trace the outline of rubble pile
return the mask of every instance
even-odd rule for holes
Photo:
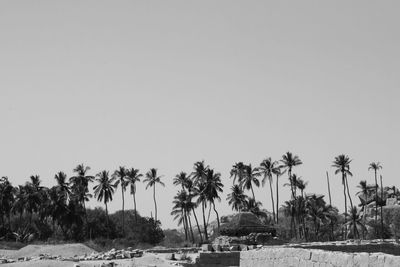
[[[109,251],[105,252],[94,252],[88,255],[68,257],[57,256],[45,254],[40,254],[34,257],[23,257],[16,259],[0,258],[0,264],[29,261],[46,260],[72,261],[77,262],[81,261],[102,260],[128,259],[132,258],[141,257],[143,256],[143,251],[138,249],[133,249],[131,248],[118,250],[113,248]]]

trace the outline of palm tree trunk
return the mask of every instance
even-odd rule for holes
[[[123,236],[125,236],[124,225],[124,191],[122,183],[121,184],[122,200],[122,232]]]
[[[346,182],[347,193],[349,198],[351,209],[353,208],[353,205],[351,197],[349,190],[348,182],[347,177],[348,176],[345,176]]]
[[[250,186],[252,193],[254,201],[257,202],[255,200],[255,196],[252,184],[250,182]]]
[[[279,175],[276,175],[276,202],[277,200],[276,205],[276,222],[278,225],[279,221],[279,188],[278,184],[279,186],[278,180],[279,182]]]
[[[134,206],[135,218],[135,223],[137,223],[137,215],[136,202],[135,193],[133,193]]]
[[[195,219],[199,234],[201,242],[202,244],[203,240],[200,227],[198,221],[195,211],[194,207],[192,207],[192,209]]]
[[[207,227],[209,224],[210,217],[212,206],[211,208],[211,204],[210,203],[209,208],[207,220]]]
[[[270,191],[272,204],[273,212],[273,217],[275,223],[276,220],[275,211],[275,207],[273,195],[272,182],[272,175],[269,180],[270,187]]]
[[[154,183],[153,192],[153,196],[155,207],[155,224],[157,221],[157,205],[155,195],[156,194],[155,187],[156,187]]]
[[[205,213],[205,209],[204,205],[205,206],[204,202],[202,202],[202,207],[203,221],[204,229],[205,241],[208,241],[207,224],[206,223]]]
[[[107,221],[107,237],[109,240],[109,231],[110,233],[109,224],[109,218],[108,211],[107,202],[105,202],[106,217]]]
[[[364,203],[363,208],[363,223],[365,227],[366,223],[365,225],[366,222],[366,206]],[[363,227],[362,231],[363,239],[365,239],[365,230]]]
[[[186,215],[185,211],[182,209],[181,213],[182,213],[183,220],[183,224],[185,235],[185,241],[189,240],[188,239],[188,232],[187,228]]]
[[[190,231],[192,239],[192,242],[194,245],[195,241],[192,225],[191,222],[190,214],[191,213],[187,212],[187,215],[189,226]]]
[[[344,173],[342,173],[342,183],[344,187],[343,193],[344,193],[345,209],[345,220],[344,225],[346,228],[344,236],[344,239],[348,238],[347,237],[347,225],[346,227],[347,219],[347,204],[346,187],[346,181],[344,175]]]
[[[289,169],[288,172],[289,179],[290,185],[292,196],[293,199],[295,199],[295,195],[294,191],[293,184],[291,177],[292,177],[291,174],[291,169]]]
[[[383,235],[383,202],[381,206],[380,204],[380,209],[381,217],[380,215],[381,227],[381,234],[382,236],[381,235],[382,240],[384,238]],[[380,175],[381,191],[381,201],[383,201],[383,190],[382,175]]]
[[[377,193],[378,188],[377,177],[377,172],[375,168],[375,227],[377,223],[377,214],[378,210],[377,212],[378,206],[378,194],[377,196],[378,191]],[[376,227],[375,228],[376,230]]]
[[[213,208],[217,218],[218,234],[220,231],[220,224],[219,215],[215,207],[215,204],[213,200],[212,202]]]

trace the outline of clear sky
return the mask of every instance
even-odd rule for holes
[[[55,172],[63,171],[70,175],[77,164],[84,163],[92,168],[91,175],[104,169],[112,171],[120,165],[138,168],[144,172],[153,167],[159,168],[167,187],[158,191],[159,215],[164,227],[176,227],[170,214],[172,197],[178,189],[172,186],[172,177],[180,171],[191,171],[194,162],[203,159],[221,174],[226,187],[218,208],[223,215],[231,212],[225,200],[230,185],[229,170],[236,161],[257,164],[268,155],[277,160],[287,151],[297,154],[305,163],[293,171],[309,182],[307,192],[327,193],[325,171],[330,171],[333,203],[343,211],[342,187],[339,176],[334,176],[331,164],[335,156],[344,153],[354,159],[350,167],[355,176],[350,179],[351,192],[356,193],[356,184],[362,179],[373,182],[373,174],[367,170],[370,162],[381,161],[384,184],[400,186],[398,174],[398,155],[400,147],[399,105],[400,69],[400,22],[398,1],[123,1],[0,1],[0,175],[9,177],[14,184],[22,184],[33,174],[39,174],[45,186],[53,186]],[[138,210],[143,215],[150,216],[153,206],[151,191],[144,191],[144,185],[138,185]],[[256,189],[256,198],[262,201],[265,208],[270,209],[268,188]],[[122,204],[119,190],[110,209],[116,211]],[[289,199],[289,188],[281,188],[281,200]],[[133,207],[130,196],[125,206]],[[103,205],[91,200],[90,206]]]

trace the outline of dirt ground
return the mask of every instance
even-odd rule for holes
[[[1,264],[1,267],[15,267],[19,266],[24,267],[73,267],[76,263],[81,267],[99,267],[104,263],[115,262],[117,267],[169,267],[176,266],[166,259],[168,255],[164,254],[156,254],[146,253],[140,258],[106,261],[102,260],[94,261],[88,261],[76,262],[68,261],[46,260],[29,261],[5,264]],[[60,245],[29,245],[18,250],[0,250],[0,256],[15,259],[23,257],[34,257],[40,254],[46,254],[54,256],[71,257],[78,255],[78,256],[92,253],[94,250],[82,244],[62,244]]]
[[[143,257],[126,260],[101,261],[85,261],[77,263],[77,262],[66,261],[46,260],[33,261],[23,262],[8,264],[2,264],[1,267],[20,267],[18,266],[25,267],[72,267],[76,264],[79,264],[80,267],[100,267],[104,263],[113,262],[117,264],[116,267],[173,267],[174,265],[168,263],[163,257],[151,254],[145,254]]]

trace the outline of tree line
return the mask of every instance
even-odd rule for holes
[[[350,171],[351,159],[345,155],[335,157],[332,164],[336,175],[340,175],[343,187],[344,213],[339,215],[338,209],[327,203],[322,195],[304,193],[308,183],[295,173],[295,168],[303,163],[297,155],[287,151],[280,160],[272,160],[269,156],[256,166],[239,162],[235,163],[230,170],[232,185],[226,199],[235,212],[249,211],[265,219],[264,221],[279,227],[287,225],[288,231],[282,229],[281,234],[291,238],[308,240],[337,239],[339,231],[343,239],[347,239],[349,234],[354,238],[366,235],[366,210],[368,201],[375,201],[375,230],[377,234],[378,206],[380,206],[381,234],[383,230],[383,217],[382,208],[385,204],[384,198],[388,197],[388,189],[384,190],[381,176],[381,186],[378,185],[378,171],[383,168],[380,163],[371,163],[368,169],[374,171],[375,185],[368,185],[365,180],[360,182],[358,195],[366,199],[361,205],[360,210],[354,205],[349,191],[348,178],[354,175]],[[154,216],[151,220],[155,227],[159,227],[156,186],[166,186],[162,181],[163,176],[159,175],[157,169],[153,168],[142,175],[139,169],[120,167],[111,173],[105,169],[93,176],[89,175],[90,167],[81,164],[73,169],[74,176],[69,177],[63,172],[58,172],[54,177],[56,185],[50,188],[42,187],[39,175],[33,175],[25,184],[14,187],[6,176],[0,179],[0,221],[3,233],[0,230],[0,235],[14,230],[11,221],[12,216],[27,219],[27,225],[32,225],[33,216],[40,222],[51,224],[54,230],[57,226],[66,236],[74,236],[73,232],[77,225],[85,225],[89,227],[86,204],[92,196],[105,205],[106,229],[111,229],[108,211],[108,205],[113,199],[115,192],[119,188],[122,196],[121,223],[121,235],[125,237],[125,195],[128,190],[132,197],[135,222],[139,222],[136,210],[136,198],[137,184],[143,179],[147,189],[152,189],[154,205]],[[218,234],[220,230],[220,217],[215,203],[220,202],[224,186],[221,180],[221,174],[202,161],[194,162],[192,173],[180,172],[173,179],[173,184],[179,188],[173,200],[173,207],[171,214],[183,228],[186,239],[194,243],[208,241],[212,232]],[[262,203],[256,199],[254,187],[267,187],[266,192],[271,201],[272,211],[271,219],[262,208]],[[290,187],[290,199],[281,204],[279,200],[280,178],[286,175],[288,181],[282,185]],[[217,229],[209,229],[211,211],[215,213]],[[90,229],[85,229],[84,239],[90,234]],[[90,186],[94,183],[93,189],[94,195],[90,194]],[[201,217],[195,212],[200,209]],[[348,200],[350,205],[350,212],[348,212]],[[380,197],[377,191],[380,187]],[[359,216],[363,210],[363,217]]]

